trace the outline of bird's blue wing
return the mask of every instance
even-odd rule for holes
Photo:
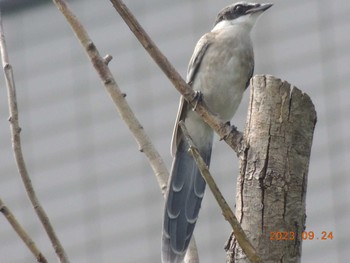
[[[173,134],[171,151],[174,158],[166,201],[164,215],[164,219],[162,243],[162,259],[163,263],[175,263],[182,262],[194,230],[205,189],[205,182],[201,175],[193,158],[188,152],[188,145],[181,132],[178,128],[178,121],[187,119],[190,109],[189,104],[181,97]],[[190,61],[187,74],[187,81],[190,86],[194,82],[204,56],[211,43],[212,34],[208,33],[199,40],[195,48],[194,53]],[[200,150],[201,155],[208,166],[210,162],[212,138],[213,134],[211,128],[207,133],[205,141],[209,144]],[[204,122],[200,125],[199,129],[209,129]]]
[[[186,81],[190,85],[192,85],[199,68],[202,60],[208,48],[212,42],[213,38],[212,32],[207,34],[203,35],[197,43],[196,48],[195,46],[194,52],[190,60],[188,67]],[[186,100],[181,96],[176,119],[173,131],[172,139],[171,144],[171,153],[173,157],[175,156],[178,144],[179,144],[179,139],[181,136],[181,132],[178,128],[178,124],[180,120],[184,120],[186,113],[188,109],[188,104]]]
[[[208,48],[211,44],[213,39],[214,38],[213,33],[210,32],[202,36],[195,47],[194,52],[190,60],[188,67],[186,81],[190,86],[192,84],[199,69],[203,58]]]

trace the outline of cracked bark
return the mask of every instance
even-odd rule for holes
[[[305,208],[305,202],[308,170],[313,134],[316,121],[316,113],[312,102],[308,95],[287,83],[270,76],[255,76],[251,82],[251,91],[249,107],[244,137],[246,141],[244,148],[240,156],[240,174],[237,180],[236,215],[251,242],[265,263],[284,262],[282,263],[301,262],[301,246],[302,240],[301,235],[305,228],[306,213]],[[227,244],[227,262],[249,262],[232,235]]]

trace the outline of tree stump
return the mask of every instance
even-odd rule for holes
[[[286,82],[271,76],[260,75],[254,77],[251,81],[251,90],[248,114],[244,135],[245,144],[240,155],[240,174],[237,180],[236,203],[236,215],[251,242],[256,249],[258,254],[265,263],[293,263],[301,261],[301,254],[302,232],[304,231],[306,218],[305,203],[309,162],[314,129],[316,122],[316,112],[313,104],[309,96]],[[250,262],[247,258],[233,236],[231,235],[226,247],[228,257],[226,262]]]

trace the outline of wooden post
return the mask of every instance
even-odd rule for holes
[[[251,91],[249,108],[244,137],[247,141],[240,156],[240,174],[237,182],[236,215],[251,242],[256,249],[263,262],[274,263],[301,262],[301,253],[302,233],[305,228],[305,202],[309,162],[314,129],[316,122],[316,113],[312,102],[308,95],[287,83],[273,77],[260,75],[253,78],[251,82]],[[227,262],[249,262],[232,235],[227,244],[228,257]]]

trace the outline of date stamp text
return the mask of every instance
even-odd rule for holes
[[[320,233],[316,233],[313,231],[303,231],[301,235],[302,240],[333,240],[334,236],[332,231],[328,232],[327,231],[323,231]],[[290,231],[271,231],[270,234],[270,240],[277,241],[281,241],[286,240],[284,241],[291,240],[295,240],[297,236],[296,232]]]

